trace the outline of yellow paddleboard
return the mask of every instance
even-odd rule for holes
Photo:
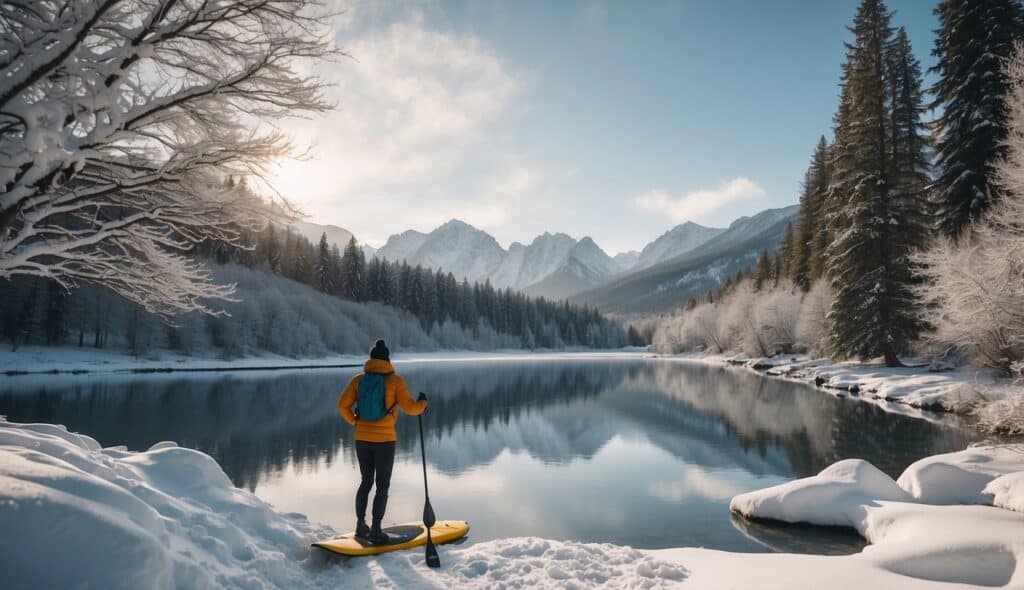
[[[426,527],[421,523],[408,523],[384,528],[392,542],[385,545],[376,545],[365,539],[356,537],[351,533],[335,539],[313,543],[312,547],[318,547],[341,555],[358,556],[374,555],[426,545],[427,540]],[[444,544],[460,539],[468,533],[470,527],[467,521],[445,520],[436,522],[431,529],[431,537],[434,544]]]

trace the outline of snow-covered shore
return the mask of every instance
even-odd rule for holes
[[[292,358],[270,354],[225,360],[181,355],[165,351],[145,357],[136,357],[120,352],[86,348],[33,346],[20,348],[16,351],[0,350],[0,375],[60,374],[65,373],[146,373],[186,371],[279,370],[283,369],[326,368],[344,366],[359,367],[366,359],[366,355],[334,355],[322,357]],[[504,350],[489,352],[461,351],[398,352],[393,358],[395,363],[460,361],[469,359],[495,361],[508,360],[590,358],[634,358],[646,350],[638,347],[618,350]]]
[[[854,361],[834,361],[802,355],[779,355],[767,358],[753,358],[742,355],[703,355],[685,354],[661,357],[685,361],[701,362],[738,367],[772,377],[786,379],[815,385],[837,396],[855,396],[863,400],[873,402],[884,408],[899,411],[894,405],[909,408],[959,413],[977,412],[986,405],[998,405],[1021,395],[1023,389],[1010,380],[994,377],[990,372],[969,367],[931,367],[924,363],[891,369],[879,363],[866,363]]]
[[[1024,514],[990,506],[943,506],[921,503],[930,499],[966,499],[1013,508],[1024,504],[1024,447],[981,448],[930,458],[910,466],[897,483],[866,463],[854,460],[842,461],[814,477],[735,497],[733,509],[748,516],[853,526],[874,544],[860,554],[840,557],[779,554],[743,554],[688,548],[647,551],[612,545],[518,538],[440,547],[443,568],[428,570],[418,550],[365,559],[342,560],[311,551],[309,541],[337,534],[296,514],[283,514],[245,490],[235,489],[214,460],[205,454],[162,442],[138,454],[118,448],[101,449],[97,441],[53,425],[0,423],[0,525],[7,534],[0,536],[0,578],[5,588],[66,587],[107,588],[335,588],[342,587],[439,588],[843,588],[1022,587],[1024,577]]]

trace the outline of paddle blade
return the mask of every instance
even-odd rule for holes
[[[426,547],[426,553],[425,557],[427,566],[431,568],[440,568],[440,561],[439,556],[433,542],[428,540]]]
[[[436,518],[433,510],[431,505],[428,500],[425,504],[423,514],[423,523],[427,528],[433,527],[436,522]]]

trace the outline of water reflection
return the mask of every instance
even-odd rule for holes
[[[748,550],[856,550],[860,542],[825,532],[820,540],[812,534],[730,524],[726,505],[734,493],[816,473],[832,462],[847,457],[864,457],[895,477],[909,463],[925,455],[960,448],[969,442],[969,434],[948,421],[932,422],[888,414],[873,405],[834,398],[804,386],[719,367],[651,360],[603,360],[426,363],[400,366],[412,388],[430,393],[431,409],[423,418],[428,434],[428,460],[439,482],[431,487],[432,499],[452,517],[473,519],[475,539],[524,534],[659,547],[689,545]],[[55,376],[0,379],[0,412],[12,420],[57,422],[95,437],[103,444],[143,449],[160,440],[170,440],[214,455],[235,484],[251,489],[289,510],[299,510],[344,529],[351,515],[347,493],[356,480],[351,432],[335,412],[335,398],[353,371],[329,370],[216,375]],[[396,514],[407,508],[405,496],[420,502],[413,464],[420,457],[414,421],[405,419],[399,425],[399,466],[392,492]],[[496,514],[495,506],[514,507]]]

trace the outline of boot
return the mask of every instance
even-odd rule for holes
[[[370,527],[366,523],[364,518],[359,518],[355,530],[355,537],[364,538],[368,537],[370,533]]]
[[[377,519],[374,519],[372,525],[369,535],[369,540],[376,545],[382,545],[389,544],[390,540],[387,534],[381,530],[381,520]]]

